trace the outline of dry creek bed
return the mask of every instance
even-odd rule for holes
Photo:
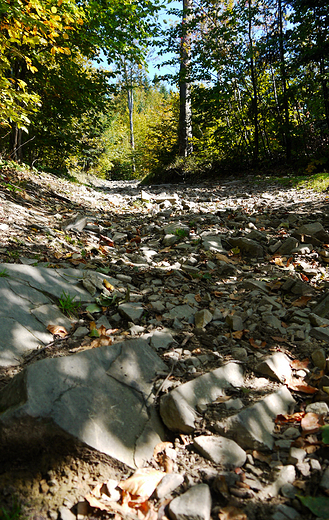
[[[8,170],[1,173],[0,198],[0,261],[35,265],[97,269],[118,277],[127,284],[126,300],[143,302],[146,311],[137,324],[118,316],[115,302],[101,311],[111,325],[113,342],[140,336],[152,330],[170,329],[174,342],[157,352],[171,369],[171,377],[154,382],[159,395],[233,360],[242,365],[245,372],[245,387],[232,390],[231,397],[251,406],[279,388],[284,381],[278,376],[255,372],[255,367],[267,354],[284,353],[291,362],[294,377],[299,378],[300,388],[290,389],[296,402],[295,411],[305,415],[306,406],[315,402],[328,403],[327,348],[326,328],[329,323],[329,305],[327,301],[329,244],[329,196],[306,190],[286,189],[267,181],[257,182],[251,178],[213,182],[200,185],[169,185],[142,187],[135,182],[112,182],[91,178],[84,184],[74,184],[47,174]],[[297,416],[277,423],[275,434],[277,440],[294,437],[295,446],[305,451],[305,457],[298,461],[291,458],[289,450],[275,446],[274,450],[248,450],[245,466],[230,472],[201,456],[193,447],[193,439],[201,435],[213,435],[216,421],[232,413],[224,402],[214,402],[200,410],[197,427],[192,434],[167,432],[173,446],[171,470],[184,476],[182,484],[165,497],[152,496],[149,518],[170,518],[167,505],[173,497],[179,496],[196,484],[207,483],[211,492],[211,519],[312,519],[316,518],[296,496],[325,497],[329,492],[329,483],[324,481],[329,462],[328,446],[322,443],[320,430],[304,431]],[[38,519],[123,518],[122,513],[106,512],[87,506],[84,497],[100,482],[125,480],[132,473],[131,469],[83,445],[62,446],[55,442],[45,453],[14,452],[0,468],[0,503],[9,511],[21,503],[22,517]],[[73,333],[64,339],[56,337],[53,345],[27,356],[21,366],[0,369],[0,388],[27,365],[48,356],[65,356],[90,347],[90,337],[76,338]],[[261,500],[261,491],[275,479],[275,469],[290,465],[296,467],[293,486]],[[198,325],[190,315],[175,317],[175,309],[185,304],[197,307],[203,314]],[[95,316],[79,308],[76,325],[89,327]],[[149,467],[159,468],[159,462],[152,460]],[[132,519],[141,513],[129,511]],[[329,416],[322,412],[323,423]]]

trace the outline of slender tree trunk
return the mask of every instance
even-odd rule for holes
[[[135,149],[134,128],[133,113],[134,105],[133,88],[128,87],[127,91],[128,105],[129,114],[130,136],[130,144],[132,152],[132,154],[134,154]],[[132,155],[132,170],[134,174],[136,170],[135,162],[135,158],[134,155]]]
[[[10,152],[9,157],[15,161],[22,162],[23,160],[23,134],[22,130],[18,126],[16,122],[12,127],[10,136],[9,141],[9,148]],[[13,65],[11,72],[12,76],[15,80],[19,79],[24,80],[26,76],[26,67],[24,63],[16,60]],[[20,88],[16,82],[16,89],[20,91]]]
[[[282,1],[278,0],[278,10],[279,32],[279,42],[280,62],[281,78],[283,97],[283,106],[284,118],[283,127],[285,139],[286,154],[286,158],[288,162],[291,160],[291,150],[292,152],[290,129],[289,106],[288,100],[287,85],[287,77],[284,50],[283,20]]]
[[[252,103],[252,110],[254,121],[254,141],[253,162],[256,163],[258,162],[259,154],[259,132],[258,109],[258,100],[257,85],[255,69],[253,49],[252,24],[251,1],[252,0],[248,0],[249,22],[248,31],[250,50],[250,67],[252,83],[253,92]]]
[[[190,73],[190,60],[191,56],[190,41],[190,36],[184,27],[190,19],[190,15],[187,11],[192,8],[192,0],[183,0],[183,20],[182,18],[183,33],[181,41],[180,54],[180,82],[179,86],[180,92],[180,104],[179,127],[179,156],[186,157],[192,154],[193,150],[193,145],[192,140],[193,136],[192,129],[192,115],[191,96]]]

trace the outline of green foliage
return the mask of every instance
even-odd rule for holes
[[[17,499],[13,498],[11,508],[9,509],[5,507],[0,507],[0,520],[18,520],[21,516],[21,505]]]
[[[324,520],[329,520],[329,497],[315,497],[307,496],[305,497],[301,496],[297,496],[304,506],[305,506],[314,514],[318,517]]]
[[[75,297],[72,297],[70,294],[63,291],[59,299],[59,306],[62,312],[68,316],[74,316],[78,313],[77,312],[81,305],[81,301],[75,301]]]

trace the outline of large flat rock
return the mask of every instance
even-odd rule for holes
[[[244,382],[242,366],[233,362],[209,372],[190,381],[181,385],[162,397],[160,401],[160,413],[163,421],[168,428],[173,431],[180,431],[184,433],[191,433],[195,427],[195,422],[197,415],[197,407],[208,404],[215,401],[219,397],[225,396],[225,390],[232,387],[242,387]]]
[[[293,406],[295,402],[290,392],[285,386],[281,386],[279,389],[253,405],[246,408],[237,414],[216,423],[215,428],[218,432],[235,441],[244,449],[262,449],[267,448],[272,449],[274,445],[274,440],[273,436],[275,424],[274,420],[277,415],[287,413]]]
[[[24,354],[52,341],[53,337],[47,330],[48,325],[61,325],[70,328],[70,320],[62,314],[55,304],[64,292],[82,303],[93,301],[92,295],[83,287],[81,281],[85,274],[83,270],[67,269],[49,269],[42,267],[35,267],[27,265],[7,264],[0,264],[6,276],[0,277],[0,314],[2,330],[0,341],[0,366],[12,366],[19,365],[22,361]],[[101,278],[105,278],[100,273],[96,273]]]
[[[152,382],[157,372],[167,370],[166,366],[144,339],[137,339],[82,352],[69,357],[47,358],[29,366],[12,380],[0,393],[0,454],[5,452],[7,445],[19,445],[48,444],[54,436],[75,438],[100,451],[115,458],[131,467],[141,466],[146,460],[152,457],[154,446],[163,439],[163,427],[153,405]]]

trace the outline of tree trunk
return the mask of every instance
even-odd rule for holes
[[[288,162],[291,160],[291,153],[292,149],[291,144],[290,125],[289,110],[288,96],[287,89],[287,80],[286,67],[284,53],[284,46],[283,23],[283,19],[282,4],[281,0],[278,0],[278,7],[279,29],[279,42],[280,62],[281,78],[283,97],[283,108],[284,116],[283,129],[285,138],[286,158]]]
[[[191,55],[190,40],[190,36],[185,26],[190,19],[190,15],[187,11],[192,8],[192,0],[183,0],[183,17],[182,22],[183,34],[181,39],[180,56],[180,71],[179,78],[180,100],[179,131],[179,156],[186,157],[192,154],[193,150],[193,145],[192,140],[193,136],[192,129],[192,114],[191,97],[190,74],[190,61]]]
[[[133,88],[128,87],[127,91],[128,103],[129,116],[130,134],[130,143],[132,154],[132,170],[134,174],[136,169],[135,162],[134,152],[135,148],[134,129],[133,113],[134,103],[133,92]]]
[[[250,67],[252,83],[253,92],[252,103],[252,112],[254,120],[254,141],[253,160],[254,164],[258,162],[259,152],[259,133],[258,110],[258,99],[256,77],[254,60],[253,49],[252,25],[251,0],[248,1],[249,21],[248,34],[249,38],[250,52]]]

